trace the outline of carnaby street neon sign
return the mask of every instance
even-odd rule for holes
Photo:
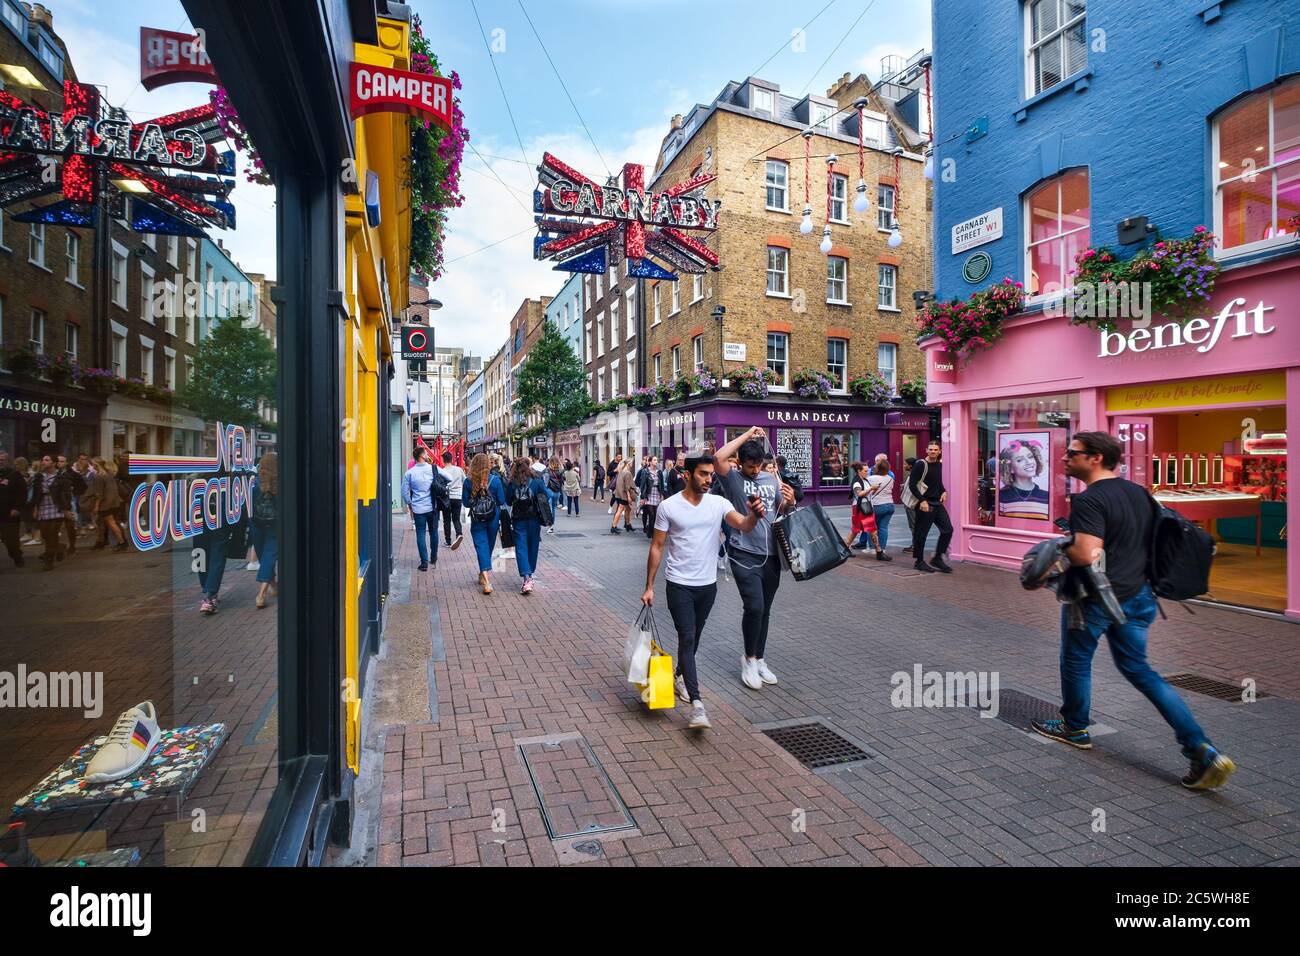
[[[179,541],[238,522],[246,514],[251,518],[251,490],[254,444],[241,426],[217,424],[218,447],[216,456],[189,457],[131,455],[128,471],[132,474],[199,473],[222,473],[213,477],[182,478],[142,483],[133,493],[129,510],[129,532],[136,547],[143,551],[160,547],[169,539]]]

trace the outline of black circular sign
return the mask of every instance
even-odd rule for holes
[[[973,254],[966,259],[962,267],[963,277],[970,283],[979,283],[985,281],[991,272],[993,263],[990,255],[986,252],[981,251]]]

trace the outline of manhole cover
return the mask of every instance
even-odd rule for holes
[[[601,856],[603,851],[599,841],[582,841],[573,844],[573,848],[576,852],[593,857]]]
[[[1022,730],[1029,730],[1031,719],[1046,720],[1060,718],[1059,703],[1041,699],[1015,690],[1000,689],[999,693],[997,718]]]
[[[562,538],[586,538],[588,534],[576,532],[557,532],[553,537]]]
[[[1188,673],[1184,673],[1164,677],[1173,686],[1229,702],[1242,703],[1244,688],[1240,685]],[[1264,692],[1256,691],[1253,696],[1258,699],[1272,696]]]
[[[635,829],[636,822],[585,738],[575,735],[518,744],[517,748],[538,797],[544,823],[552,840],[586,836],[597,833]]]
[[[808,768],[815,770],[827,767],[871,759],[870,755],[820,722],[811,722],[802,724],[766,729],[764,733]]]

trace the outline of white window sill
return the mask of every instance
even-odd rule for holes
[[[1237,259],[1249,257],[1273,250],[1295,246],[1300,239],[1296,234],[1286,234],[1241,245],[1225,250],[1215,250],[1214,255],[1215,262],[1229,263]]]
[[[12,248],[0,242],[0,250],[5,252],[12,253]]]
[[[662,319],[655,319],[651,326],[652,328],[657,326],[661,324],[662,323]]]
[[[896,307],[881,305],[877,306],[878,311],[881,311],[895,313],[901,313],[902,309]]]
[[[768,297],[783,299],[791,299],[794,297],[788,293],[780,293],[768,291],[764,294]]]
[[[28,262],[35,267],[52,275],[53,274],[53,270],[42,263],[29,258]]]
[[[775,212],[790,215],[792,214],[792,210],[788,208],[784,208],[765,206],[765,211]]]
[[[844,300],[837,300],[827,299],[825,304],[846,307],[851,307],[851,302]]]
[[[691,299],[689,304],[693,305],[698,303],[704,301],[704,298],[701,294],[701,296]]]
[[[850,226],[852,225],[851,221],[846,219],[841,219],[833,218],[828,220],[829,223],[837,225]]]
[[[673,311],[668,314],[667,318],[671,318],[679,314],[681,310],[679,309]]]
[[[83,291],[85,290],[84,285],[70,278],[65,278],[65,282],[74,287]]]
[[[771,385],[769,388],[769,392],[786,393],[792,392],[789,386]]]

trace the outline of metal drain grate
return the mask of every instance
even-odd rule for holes
[[[823,724],[815,722],[765,729],[764,733],[811,770],[872,759],[870,755]]]
[[[585,738],[574,733],[554,737],[517,742],[517,749],[538,798],[543,820],[550,838],[556,840],[635,829],[636,825],[628,808]]]
[[[997,718],[1022,730],[1029,729],[1031,719],[1046,720],[1060,717],[1059,703],[1042,699],[1015,690],[999,689]]]
[[[1165,676],[1166,681],[1176,687],[1215,698],[1227,702],[1242,703],[1244,688],[1239,685],[1188,673]],[[1254,691],[1254,698],[1259,699],[1272,696],[1261,691]]]

